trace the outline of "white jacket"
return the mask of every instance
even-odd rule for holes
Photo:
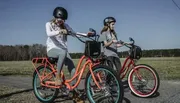
[[[46,25],[46,33],[48,37],[46,42],[47,48],[47,52],[53,48],[59,48],[67,50],[67,35],[60,34],[60,28],[55,24],[51,22],[47,22]],[[70,31],[74,32],[72,28],[67,24],[65,24],[65,25],[68,30],[69,31]],[[75,34],[78,34],[86,36],[88,35],[84,33],[80,33],[78,32]]]

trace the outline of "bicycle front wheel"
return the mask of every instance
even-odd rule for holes
[[[85,88],[87,97],[90,102],[91,103],[121,103],[123,99],[124,93],[123,87],[121,82],[120,77],[118,77],[116,73],[110,68],[106,66],[102,65],[98,65],[98,66],[93,67],[93,73],[95,77],[101,88],[101,89],[98,88],[93,79],[91,72],[89,71],[86,77],[85,84]]]
[[[138,64],[140,65],[137,65],[133,68],[129,74],[128,79],[128,83],[131,90],[133,94],[135,94],[137,96],[145,98],[145,97],[149,97],[156,93],[158,90],[160,83],[160,82],[158,74],[155,69],[148,65],[142,64]]]

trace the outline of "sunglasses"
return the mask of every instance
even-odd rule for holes
[[[110,24],[113,25],[115,25],[115,23]]]
[[[59,18],[57,19],[56,19],[58,23],[58,24],[62,24],[66,21]]]

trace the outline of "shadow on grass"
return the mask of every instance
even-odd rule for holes
[[[32,73],[0,73],[0,76],[32,76]]]
[[[34,89],[25,89],[27,90],[23,90],[10,93],[6,94],[0,96],[0,99],[7,97],[9,97],[13,95],[22,93],[27,92],[29,92],[33,90]]]

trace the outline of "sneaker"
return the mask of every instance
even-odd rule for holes
[[[79,93],[77,91],[74,90],[69,92],[72,92],[72,96],[73,94],[72,98],[75,103],[84,103],[86,102],[82,99],[80,97]]]

